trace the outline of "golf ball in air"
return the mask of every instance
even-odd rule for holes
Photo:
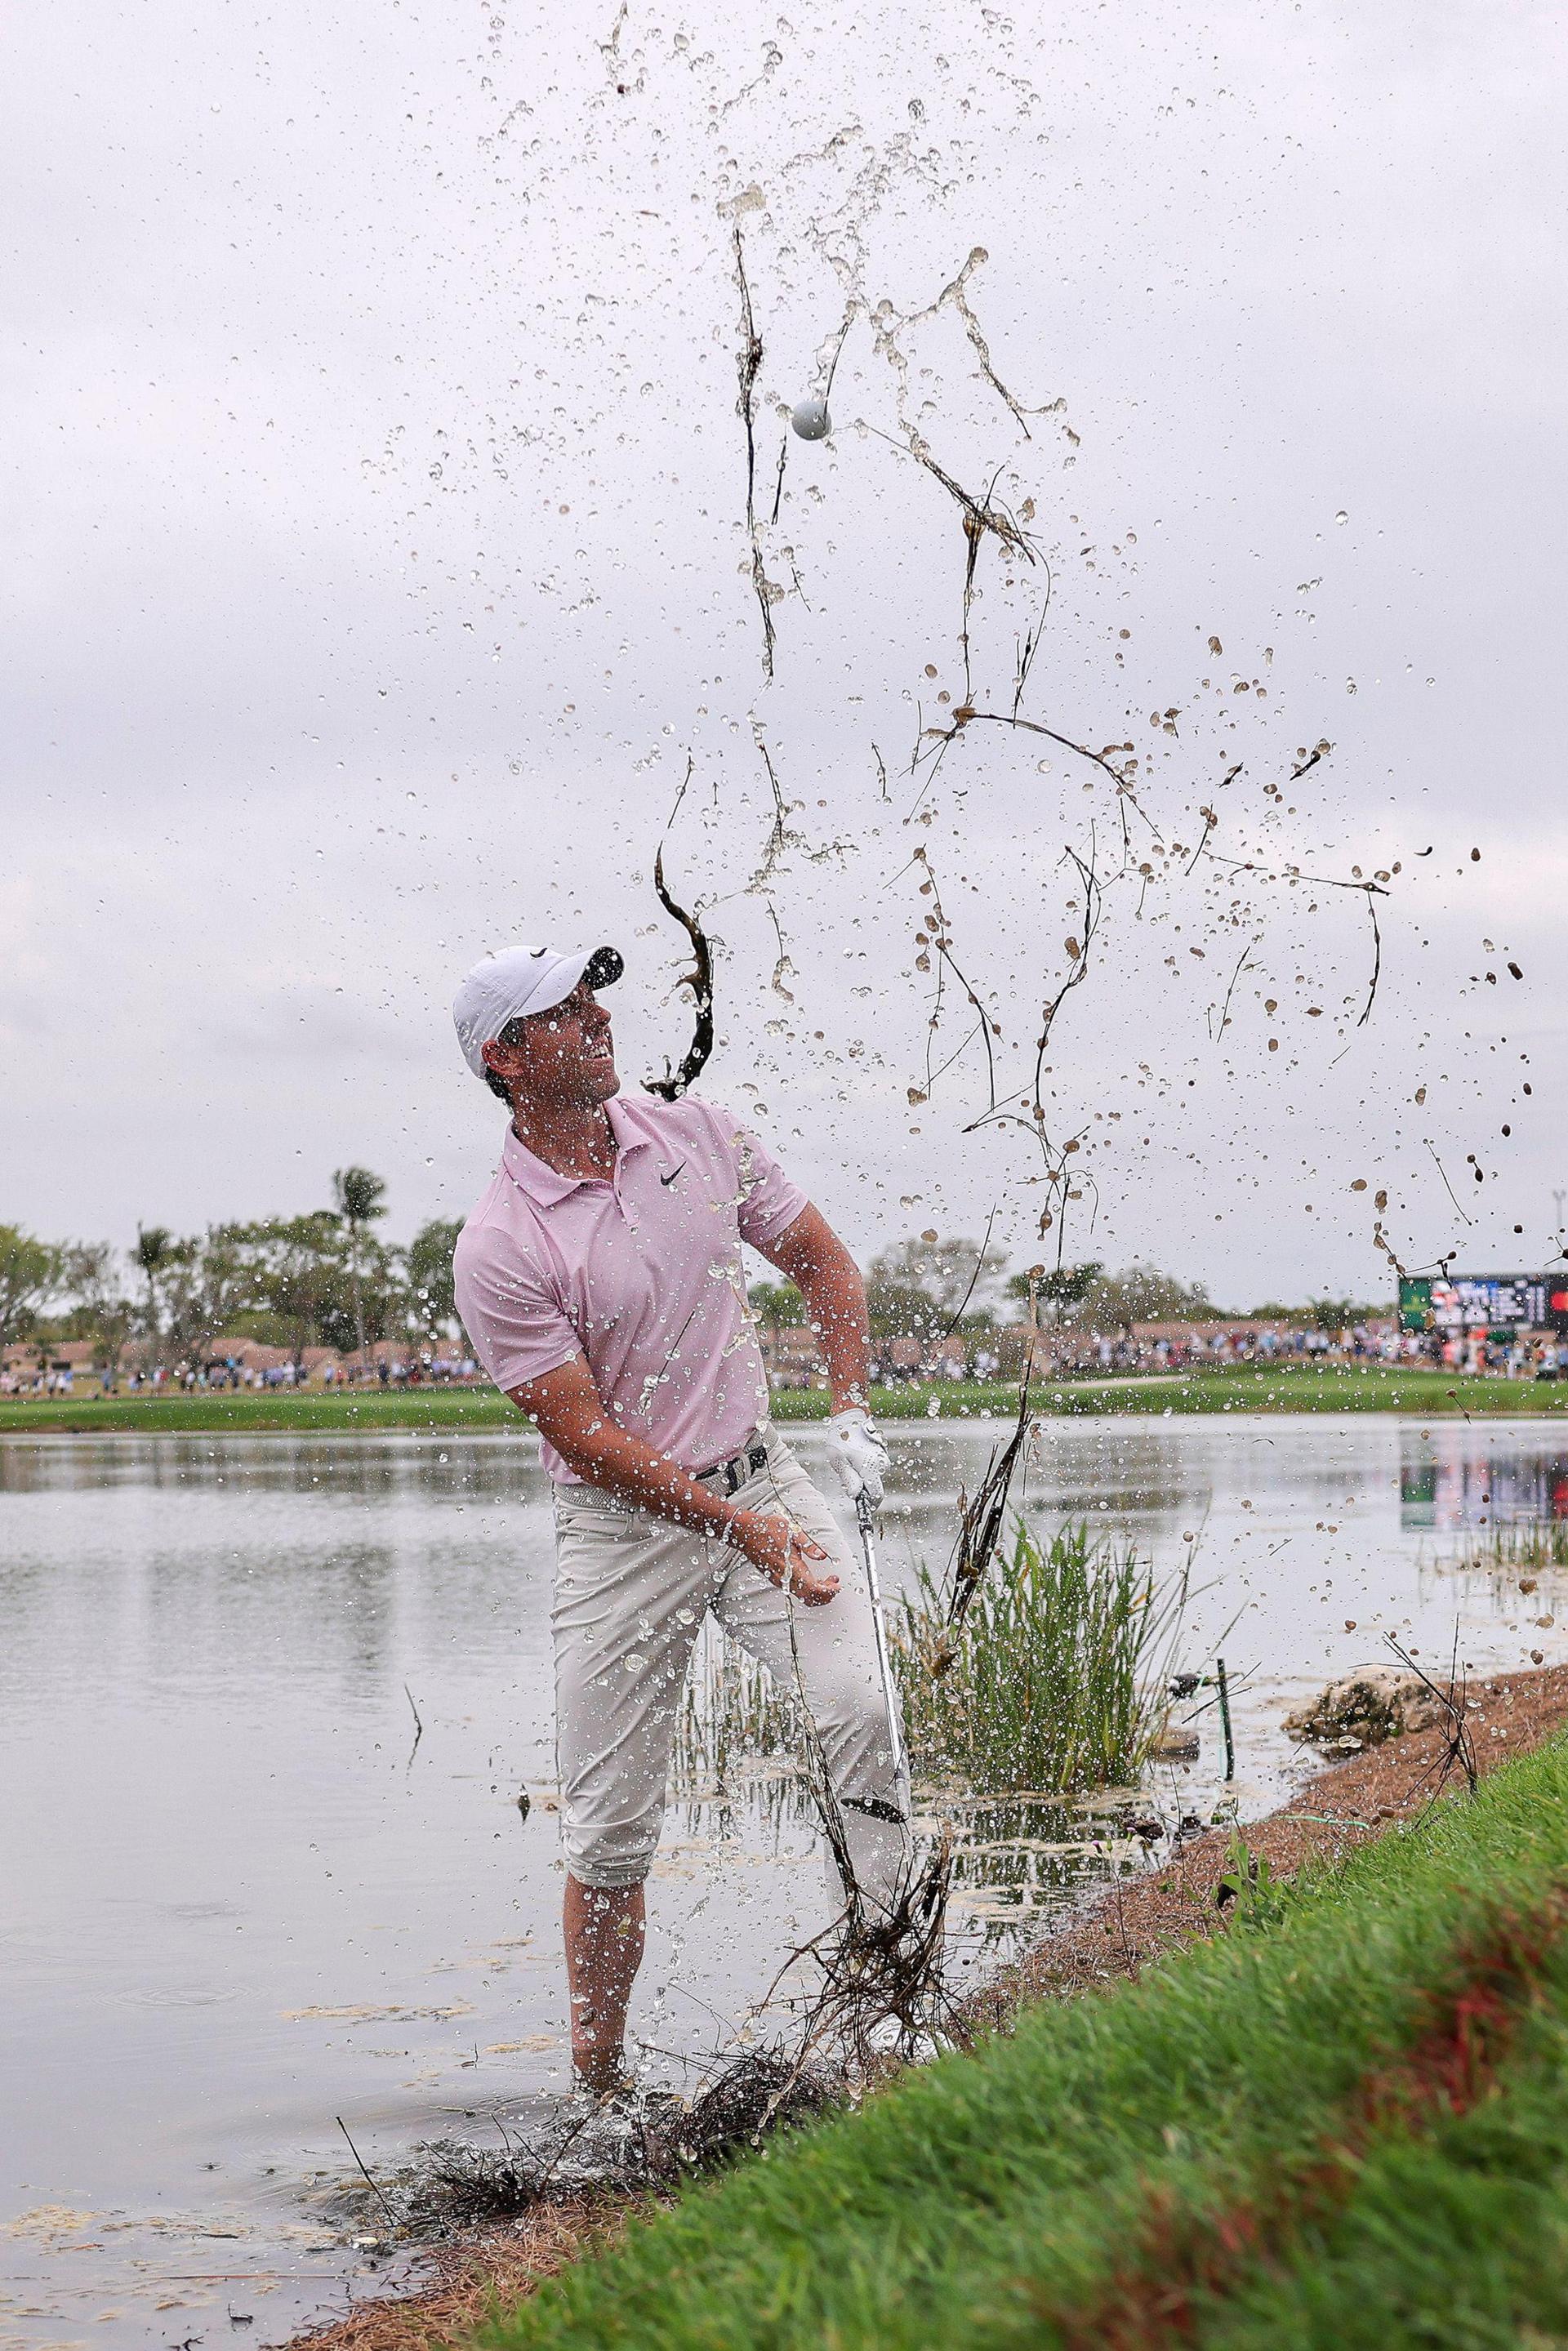
[[[792,410],[790,422],[795,434],[809,441],[816,441],[827,436],[831,430],[831,419],[825,399],[814,396],[801,401]]]

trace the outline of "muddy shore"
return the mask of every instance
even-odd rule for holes
[[[514,2300],[571,2261],[610,2244],[650,2206],[648,2197],[628,2199],[613,2190],[540,2207],[516,2222],[475,2232],[431,2255],[424,2283],[414,2294],[365,2302],[341,2320],[295,2339],[288,2351],[425,2351],[460,2338],[477,2325],[498,2300]],[[1075,1993],[1134,1976],[1151,1959],[1224,1929],[1215,1897],[1232,1858],[1229,1831],[1210,1831],[1185,1841],[1175,1855],[1138,1881],[1112,1887],[996,1978],[972,2004],[977,2025],[1003,2030],[1019,2004]],[[1286,1877],[1314,1855],[1333,1855],[1416,1822],[1428,1804],[1464,1791],[1462,1771],[1441,1782],[1448,1737],[1433,1729],[1404,1737],[1319,1771],[1284,1807],[1241,1830],[1248,1849]],[[1482,1774],[1532,1748],[1568,1722],[1568,1665],[1476,1680],[1469,1685],[1469,1728]]]

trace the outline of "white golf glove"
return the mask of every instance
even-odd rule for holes
[[[873,1511],[881,1509],[890,1457],[865,1408],[852,1407],[832,1414],[828,1424],[829,1449],[838,1479],[851,1502],[858,1505],[863,1498]]]

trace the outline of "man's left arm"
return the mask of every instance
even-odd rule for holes
[[[853,1258],[816,1207],[809,1206],[779,1235],[758,1246],[760,1253],[800,1289],[826,1364],[834,1409],[828,1426],[834,1468],[848,1496],[859,1507],[863,1498],[873,1510],[881,1506],[888,1455],[869,1417],[869,1333],[864,1283]]]

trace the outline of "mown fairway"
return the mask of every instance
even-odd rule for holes
[[[1243,1367],[1184,1374],[1129,1375],[1038,1384],[1030,1392],[1033,1411],[1078,1415],[1246,1412],[1392,1412],[1421,1416],[1568,1414],[1568,1384],[1471,1378],[1427,1369],[1390,1371],[1360,1366],[1318,1369]],[[210,1393],[156,1396],[0,1398],[0,1433],[259,1432],[406,1428],[430,1430],[507,1428],[517,1426],[517,1415],[506,1398],[487,1388],[381,1393]],[[1004,1383],[944,1382],[929,1387],[873,1390],[873,1407],[885,1420],[1010,1415],[1017,1411],[1018,1389]],[[783,1391],[774,1398],[773,1416],[780,1422],[822,1418],[829,1408],[824,1391]]]

